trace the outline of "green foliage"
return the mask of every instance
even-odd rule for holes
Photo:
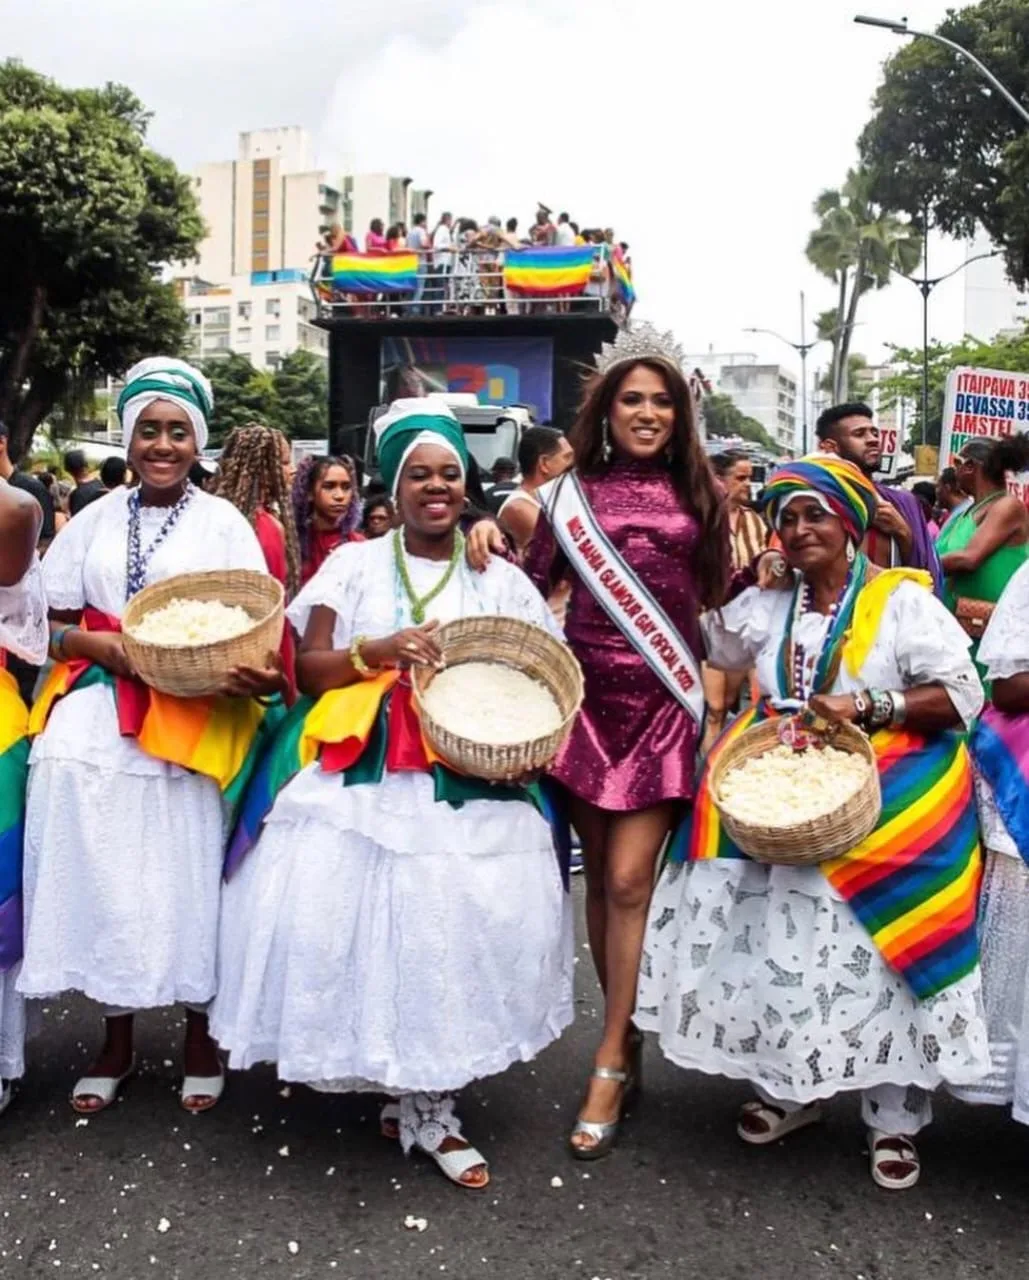
[[[274,377],[274,382],[278,405],[280,427],[291,438],[305,439],[328,438],[328,376],[326,362],[310,351],[298,349],[284,358]]]
[[[177,354],[186,338],[186,318],[171,286],[160,283],[161,265],[193,258],[204,229],[190,185],[171,162],[145,147],[148,114],[127,87],[110,84],[101,89],[67,89],[11,60],[0,64],[0,414],[10,426],[12,454],[21,456],[37,427],[55,406],[74,398],[80,389],[108,375],[119,376],[137,359],[157,353]]]
[[[209,360],[203,367],[211,381],[214,394],[215,408],[210,427],[212,447],[219,447],[233,428],[256,421],[281,430],[291,438],[312,439],[328,436],[328,383],[325,363],[307,350],[297,350],[285,358],[277,371],[272,373],[256,369],[246,356],[235,353]]]
[[[879,202],[917,217],[927,207],[931,223],[953,236],[971,237],[980,223],[992,241],[1004,250],[1008,273],[1017,284],[1029,286],[1029,204],[1025,197],[1029,176],[1029,131],[1010,104],[989,88],[977,70],[955,52],[930,40],[906,41],[886,65],[884,80],[874,99],[875,112],[859,140],[864,162],[871,170],[873,195]],[[1024,0],[984,0],[948,15],[936,30],[977,56],[1019,100],[1029,103],[1029,8]]]
[[[922,249],[922,233],[909,221],[902,219],[873,197],[871,178],[866,170],[850,170],[841,189],[823,191],[814,203],[814,211],[820,222],[809,238],[806,251],[809,260],[821,274],[833,281],[837,289],[836,309],[821,314],[816,322],[819,336],[832,342],[832,360],[827,388],[836,402],[847,400],[849,391],[849,351],[861,296],[870,291],[888,287],[893,273],[909,274],[917,265]]]
[[[778,454],[778,447],[758,421],[744,414],[729,395],[714,393],[704,397],[702,404],[704,424],[709,436],[726,437],[738,437],[759,444]]]
[[[848,385],[850,393],[857,394],[860,389],[860,373],[868,367],[867,357],[859,353],[851,353],[848,357],[847,365],[848,375]],[[833,388],[832,371],[830,368],[819,381],[819,390],[828,394],[832,394]]]
[[[988,342],[966,337],[961,343],[951,345],[934,342],[929,347],[929,407],[927,424],[921,424],[922,364],[922,349],[894,348],[891,361],[896,367],[896,374],[880,383],[880,394],[889,403],[903,398],[918,405],[913,437],[916,441],[939,446],[940,442],[946,378],[952,369],[964,366],[1021,372],[1029,372],[1029,326],[1022,333]]]

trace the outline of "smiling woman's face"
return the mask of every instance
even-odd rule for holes
[[[422,444],[413,450],[404,465],[397,494],[398,507],[405,525],[426,537],[438,537],[449,533],[456,525],[463,511],[465,498],[465,483],[461,467],[452,451],[444,446]]]
[[[815,500],[806,496],[798,496],[787,503],[779,519],[777,529],[790,566],[802,571],[805,575],[825,569],[846,557],[847,536],[842,522],[828,512]]]
[[[609,416],[612,442],[616,451],[626,457],[642,460],[648,460],[659,456],[671,440],[675,419],[675,408],[665,380],[658,371],[643,365],[637,365],[626,374],[616,392]]]
[[[183,486],[198,455],[194,428],[186,409],[172,401],[158,400],[145,407],[136,421],[128,450],[128,460],[144,491],[164,493]]]

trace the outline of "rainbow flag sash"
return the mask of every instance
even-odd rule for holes
[[[581,295],[589,282],[593,267],[594,249],[590,245],[566,247],[548,246],[505,251],[504,280],[507,290],[513,295],[529,298],[542,298]]]
[[[265,706],[253,699],[220,697],[182,699],[159,693],[137,680],[116,677],[101,667],[81,660],[55,664],[28,717],[30,738],[42,732],[57,701],[75,690],[101,683],[113,689],[120,733],[135,740],[141,750],[153,757],[214,779],[234,813],[264,747],[286,712],[278,699]],[[118,630],[118,620],[88,608],[83,614],[83,623],[89,630]]]
[[[879,767],[883,806],[879,824],[863,842],[840,858],[819,865],[822,872],[852,908],[886,962],[903,977],[918,999],[929,999],[972,972],[978,963],[976,916],[981,860],[971,761],[961,735],[949,732],[928,739],[900,729],[878,731],[871,739]],[[678,862],[746,857],[725,833],[710,794],[710,771],[721,752],[753,723],[777,713],[764,702],[729,725],[712,749],[702,775],[694,808],[674,836],[668,857]]]
[[[1024,861],[1029,865],[1029,715],[1009,716],[988,704],[970,734],[970,751],[979,772],[992,789],[995,803],[1007,830]]]
[[[636,293],[627,262],[621,249],[616,247],[612,256],[612,266],[613,286],[616,296],[620,298],[627,311],[631,309],[636,299]]]
[[[317,700],[301,698],[284,718],[273,743],[260,761],[245,795],[227,853],[224,870],[226,880],[232,876],[255,843],[280,791],[302,770],[316,761],[324,773],[339,774],[343,787],[380,783],[386,772],[428,772],[434,779],[434,800],[458,808],[470,800],[527,801],[536,804],[549,820],[555,816],[552,799],[543,800],[536,789],[493,784],[455,772],[435,754],[423,736],[409,686],[395,670],[371,679],[330,691]]]
[[[25,798],[28,770],[29,744],[27,736],[28,712],[19,695],[16,682],[11,674],[0,666],[0,972],[9,969],[21,959],[23,942],[22,911],[22,870]]]
[[[334,287],[341,292],[353,294],[379,294],[415,292],[420,262],[416,253],[394,252],[381,254],[345,253],[334,255],[332,261],[332,277]]]

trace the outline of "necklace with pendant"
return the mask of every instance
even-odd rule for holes
[[[401,585],[410,607],[412,621],[416,626],[425,622],[427,606],[442,593],[452,578],[464,552],[465,539],[459,530],[455,530],[454,545],[447,567],[437,583],[428,593],[419,597],[414,589],[409,570],[404,546],[402,529],[395,529],[393,535],[394,556]]]

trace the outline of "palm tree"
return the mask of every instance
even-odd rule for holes
[[[822,191],[813,207],[820,224],[809,236],[806,253],[814,267],[837,285],[836,310],[827,314],[833,321],[824,334],[832,343],[831,389],[835,402],[847,399],[849,385],[849,352],[861,295],[871,290],[888,286],[892,270],[908,275],[918,264],[922,247],[922,234],[914,224],[872,202],[869,177],[865,170],[850,170],[841,189]]]

